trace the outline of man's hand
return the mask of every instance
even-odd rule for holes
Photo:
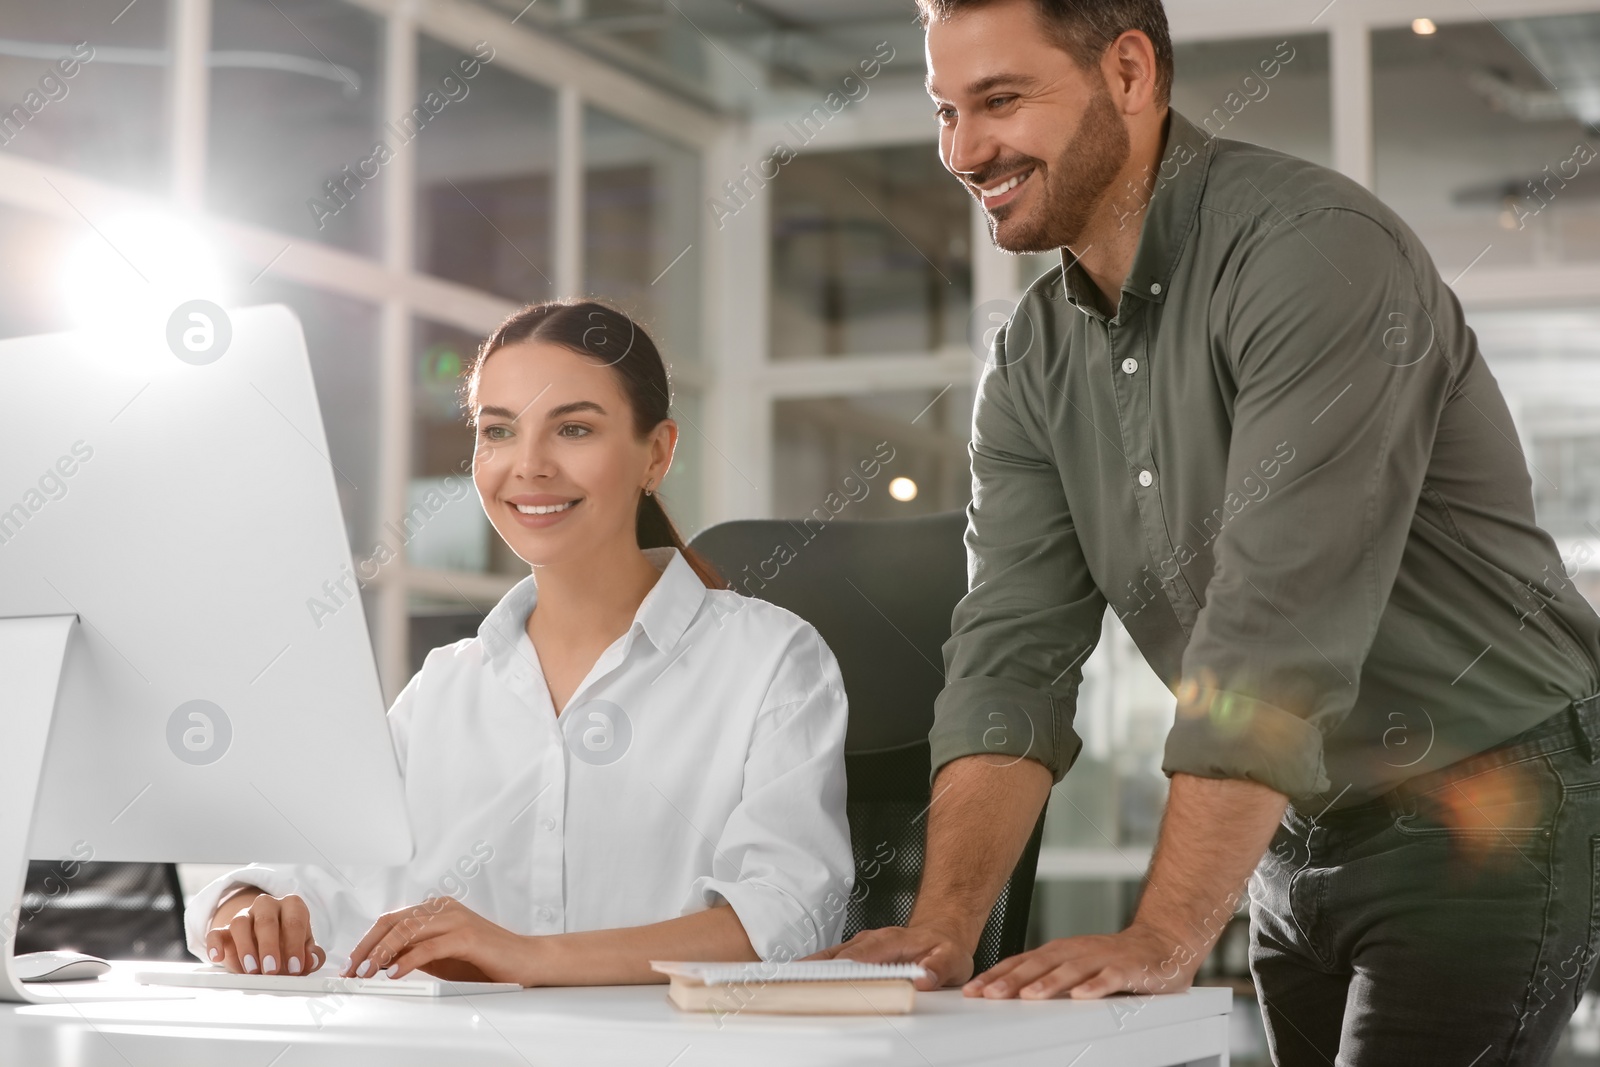
[[[808,958],[813,959],[845,959],[877,963],[916,963],[930,972],[915,983],[918,989],[928,990],[961,984],[971,976],[974,968],[972,952],[964,946],[955,930],[933,922],[919,922],[907,927],[890,927],[862,931],[843,944],[827,949]]]
[[[1285,796],[1252,781],[1202,778],[1175,773],[1147,883],[1133,922],[1121,933],[1061,939],[1005,960],[966,986],[966,995],[999,998],[1043,999],[1064,994],[1081,1000],[1124,991],[1145,994],[1182,991],[1192,983],[1192,978],[1244,896],[1244,886],[1271,839],[1288,801]]]
[[[972,754],[942,766],[933,785],[924,866],[916,903],[907,926],[862,931],[848,942],[816,954],[813,959],[839,958],[882,963],[917,963],[930,973],[916,985],[924,990],[963,984],[974,974],[973,954],[993,905],[1014,868],[1045,803],[1052,781],[1049,770],[1033,759]]]
[[[1180,992],[1188,987],[1205,955],[1137,922],[1118,934],[1062,938],[1007,959],[967,983],[962,990],[967,997],[1043,999],[1065,995],[1075,999],[1094,999],[1121,992],[1144,994]]]

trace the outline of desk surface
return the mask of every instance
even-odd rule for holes
[[[479,1064],[512,1067],[572,1064],[638,1067],[804,1067],[863,1064],[916,1067],[968,1064],[1153,1067],[1187,1063],[1226,1064],[1228,990],[1198,989],[1176,995],[1083,1002],[986,1001],[962,997],[956,989],[919,994],[914,1015],[874,1017],[713,1016],[681,1013],[669,1004],[662,986],[539,989],[436,1000],[353,995],[320,997],[144,987],[131,983],[131,971],[163,965],[122,964],[98,982],[55,987],[73,999],[60,1003],[0,1006],[0,1065],[77,1067],[185,1067],[223,1063],[240,1067],[343,1067],[369,1063],[397,1067]]]

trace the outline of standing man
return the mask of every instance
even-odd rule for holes
[[[1249,888],[1252,964],[1278,1064],[1532,1064],[1549,1056],[1593,969],[1600,916],[1600,621],[1577,592],[1551,538],[1534,524],[1530,480],[1505,403],[1455,300],[1412,230],[1369,192],[1332,171],[1266,149],[1214,137],[1168,108],[1174,60],[1160,0],[920,0],[944,165],[983,203],[995,244],[1013,253],[1061,249],[1064,263],[1030,288],[1001,337],[978,390],[971,446],[970,591],[956,611],[931,741],[935,778],[922,889],[908,927],[863,932],[834,953],[845,958],[917,961],[970,996],[1040,998],[1183,990]],[[1080,665],[1097,639],[1108,604],[1179,699],[1163,762],[1172,784],[1158,843],[1134,920],[1118,934],[1056,940],[972,977],[973,946],[1048,797],[1081,748],[1071,727]],[[1256,81],[1271,79],[1294,50],[1265,48]]]

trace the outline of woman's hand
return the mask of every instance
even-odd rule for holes
[[[353,950],[343,977],[369,978],[384,973],[394,979],[417,969],[445,980],[511,982],[527,985],[538,984],[533,963],[534,938],[518,935],[493,923],[449,897],[435,897],[414,906],[383,914]]]
[[[253,887],[247,887],[222,898],[214,912],[206,937],[207,953],[211,962],[236,973],[282,974],[291,975],[309,974],[321,967],[327,954],[313,940],[308,907],[299,896],[273,897]]]

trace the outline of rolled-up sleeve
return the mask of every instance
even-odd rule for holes
[[[967,510],[968,592],[952,614],[952,635],[943,648],[947,683],[935,703],[935,722],[930,737],[933,773],[950,760],[980,753],[1032,758],[1044,764],[1058,782],[1075,760],[1082,743],[1072,727],[1082,664],[1098,641],[1107,602],[1091,577],[1053,456],[1019,416],[1003,333],[997,340],[997,356],[984,371],[975,403],[971,443],[972,499]]]
[[[755,951],[765,960],[794,960],[839,942],[846,902],[853,888],[854,868],[846,809],[844,750],[848,713],[842,678],[833,655],[813,628],[802,624],[790,637],[755,723],[746,761],[741,799],[728,818],[715,844],[716,870],[729,869],[731,877],[700,877],[694,881],[685,910],[696,910],[721,898],[733,907]]]
[[[1374,219],[1346,209],[1318,209],[1283,219],[1245,254],[1225,306],[1228,355],[1237,384],[1227,465],[1226,523],[1214,543],[1215,568],[1183,658],[1176,723],[1168,738],[1163,766],[1168,773],[1255,780],[1293,798],[1313,796],[1331,788],[1323,764],[1323,737],[1347,717],[1357,697],[1361,672],[1398,571],[1453,374],[1413,268],[1396,238]],[[1245,506],[1244,499],[1269,479],[1271,496]]]

